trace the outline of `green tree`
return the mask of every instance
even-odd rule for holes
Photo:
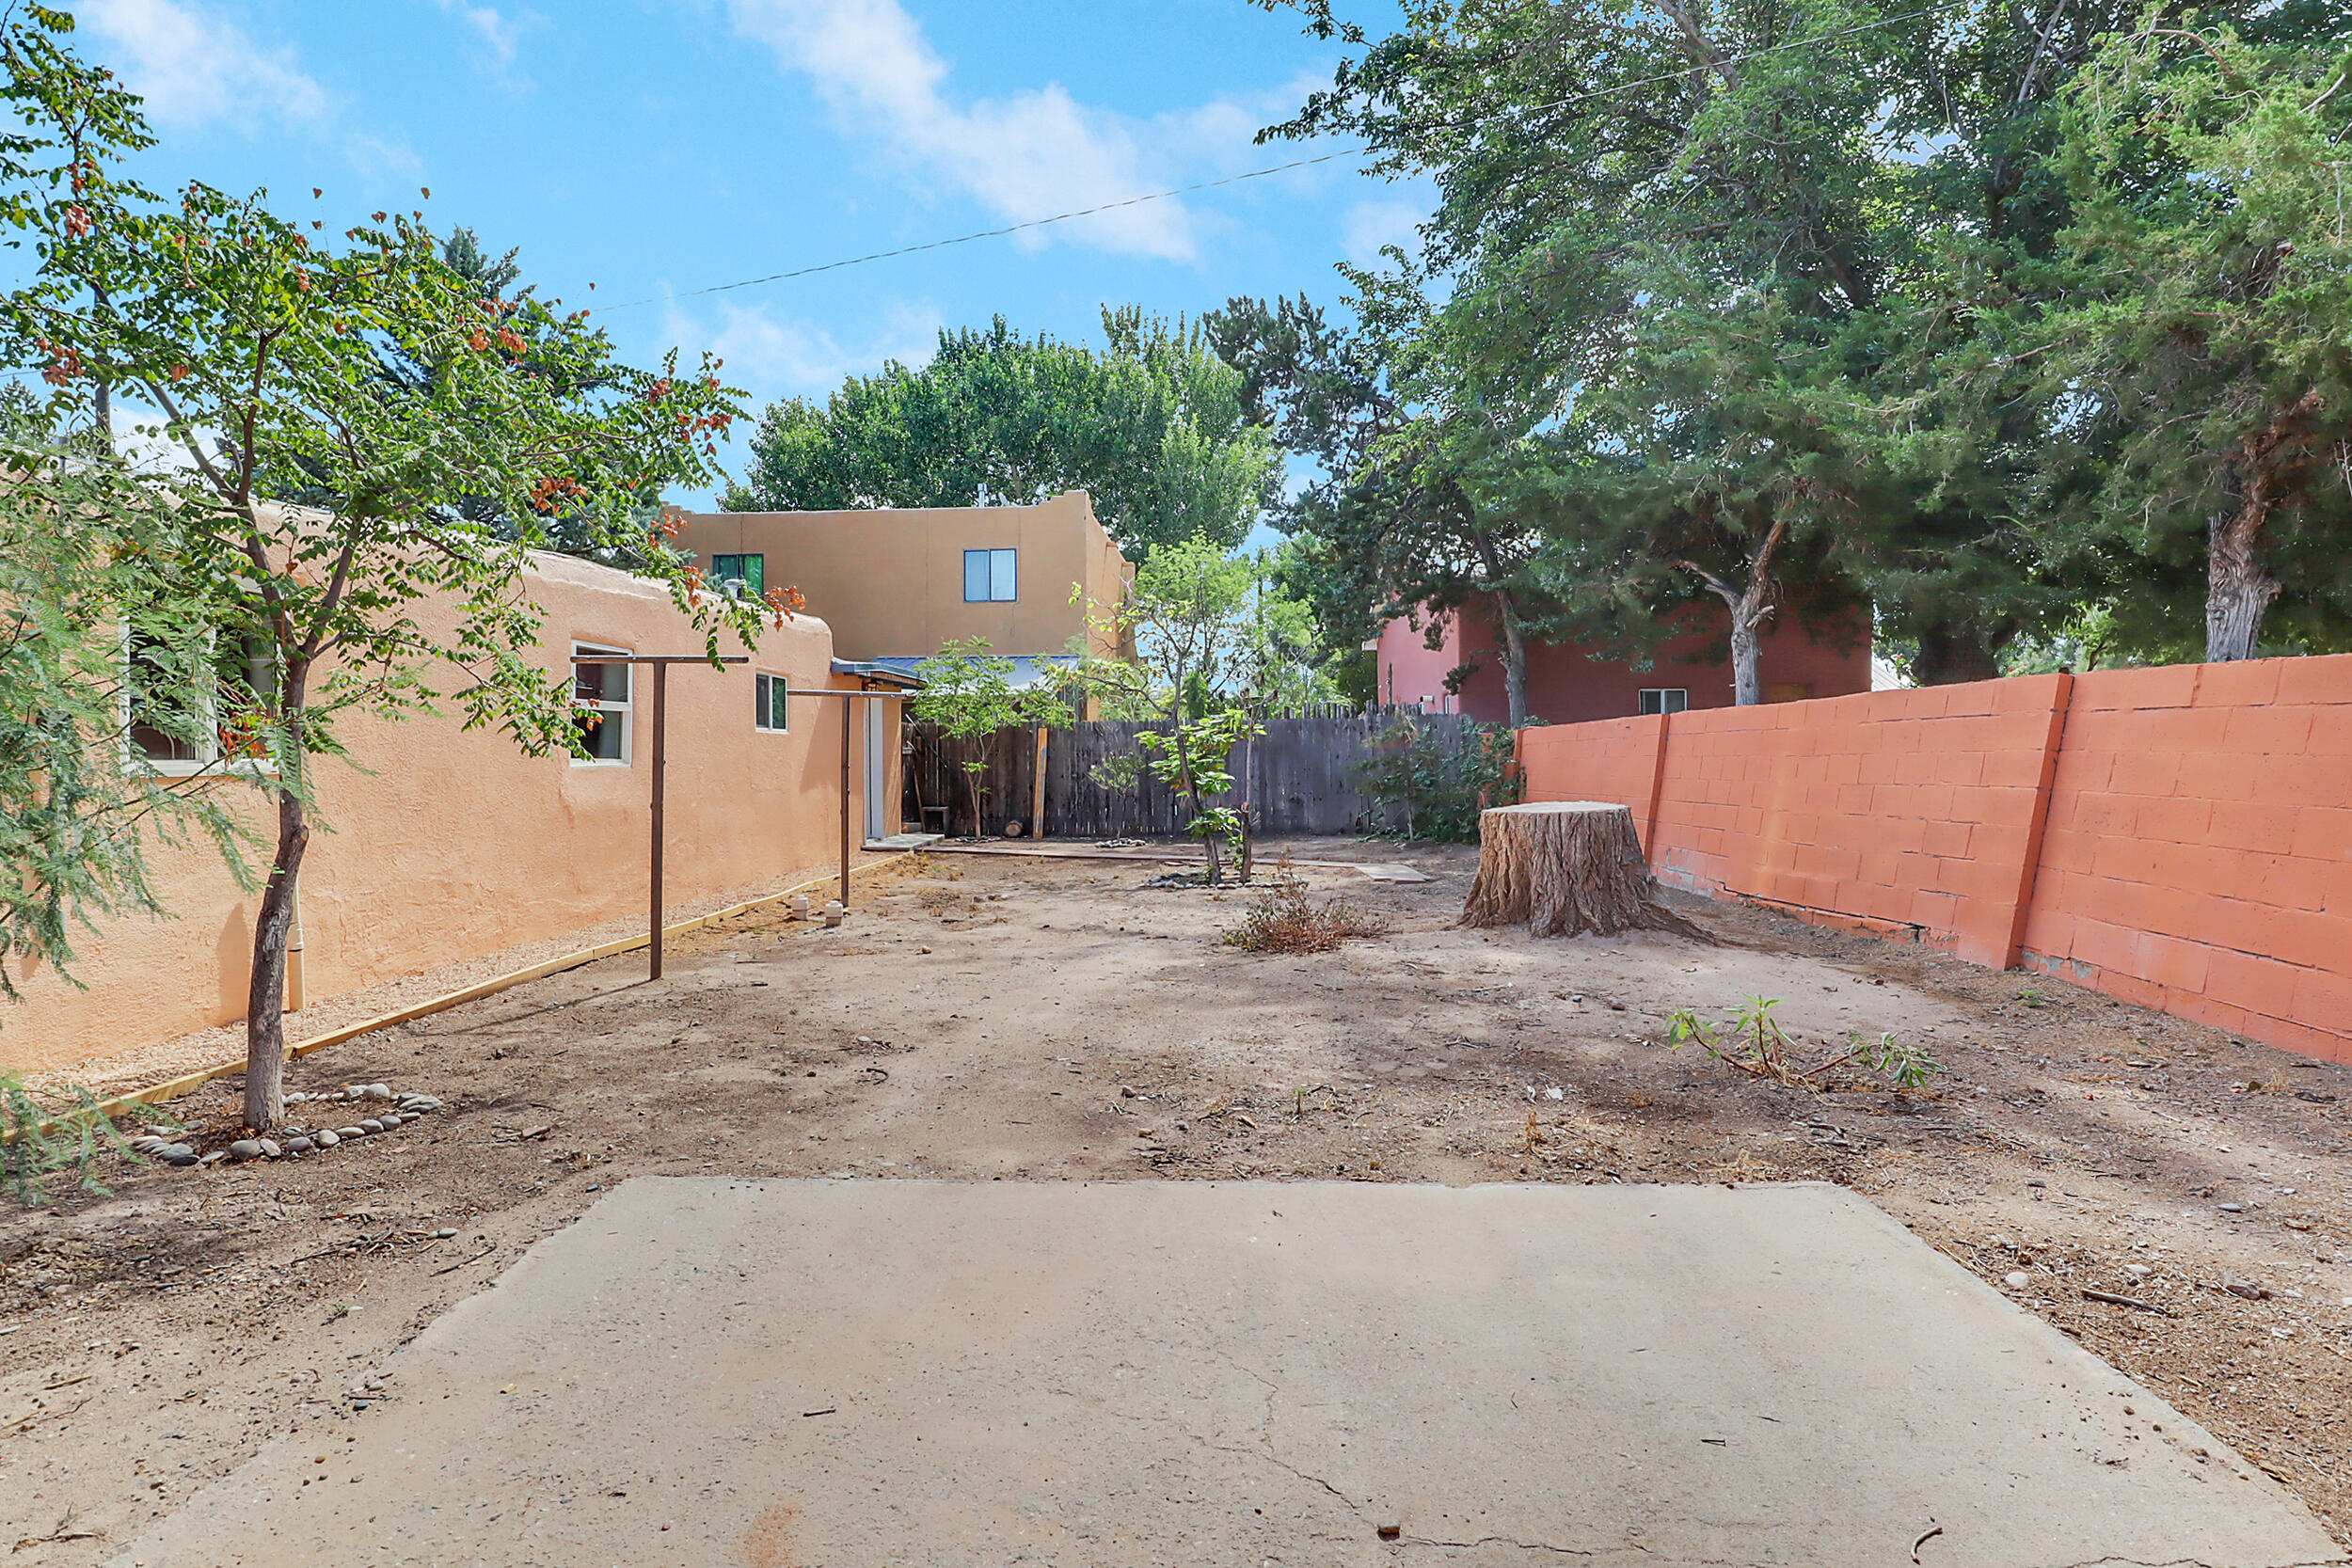
[[[2341,47],[2253,44],[2224,28],[2200,34],[2153,25],[2111,40],[2069,95],[2059,163],[2073,198],[2063,301],[2029,326],[2049,396],[2048,467],[2062,483],[2078,446],[2109,453],[2097,489],[2074,489],[2047,514],[2068,547],[2204,567],[2204,658],[2217,661],[2253,657],[2267,618],[2275,615],[2294,643],[2341,646],[2352,632],[2352,504],[2344,469],[2352,440],[2352,248],[2343,219],[2344,141],[2352,132],[2352,55]],[[2127,614],[2142,610],[2162,578],[2119,588]]]
[[[215,741],[217,707],[190,698],[202,689],[213,652],[200,629],[205,596],[173,567],[186,546],[178,507],[125,474],[95,432],[58,432],[21,387],[0,396],[0,959],[22,957],[50,966],[72,981],[76,932],[98,930],[100,919],[166,912],[146,868],[151,844],[210,840],[243,880],[252,879],[244,855],[249,839],[215,787],[226,774],[217,763],[195,779],[166,779],[142,763],[141,744],[195,751]],[[125,645],[136,650],[140,687],[135,710],[126,690]],[[0,994],[17,995],[9,966],[0,962]]]
[[[1208,324],[1219,349],[1247,375],[1253,408],[1287,448],[1311,455],[1323,468],[1279,514],[1297,547],[1283,564],[1283,578],[1315,609],[1327,648],[1354,647],[1396,616],[1429,622],[1433,646],[1444,617],[1473,610],[1491,615],[1502,635],[1502,669],[1512,722],[1525,722],[1527,644],[1554,627],[1554,607],[1531,570],[1541,542],[1524,494],[1542,408],[1532,408],[1518,389],[1447,356],[1443,322],[1423,296],[1425,277],[1399,256],[1393,275],[1344,267],[1360,327],[1352,333],[1335,327],[1308,301],[1234,299]]]
[[[356,711],[391,718],[452,704],[469,726],[500,726],[532,754],[580,746],[569,671],[548,673],[534,662],[541,615],[523,594],[527,558],[559,510],[615,546],[638,548],[717,648],[722,623],[755,637],[756,608],[701,594],[684,559],[644,539],[635,505],[649,484],[707,482],[716,441],[736,411],[714,373],[628,370],[577,313],[551,321],[540,344],[528,343],[450,266],[421,215],[379,214],[328,244],[262,205],[192,182],[167,206],[76,167],[78,201],[19,204],[41,259],[38,277],[7,301],[10,341],[31,348],[58,412],[88,408],[96,387],[131,388],[162,415],[155,430],[185,461],[178,472],[118,471],[178,515],[183,545],[167,566],[225,679],[206,699],[225,723],[220,747],[275,806],[274,842],[257,919],[247,1022],[246,1122],[266,1129],[282,1117],[282,996],[295,884],[313,827],[311,758],[342,752],[341,720]],[[386,397],[380,370],[389,356],[431,367],[431,381],[412,395]],[[464,515],[465,498],[485,498],[516,526],[509,534]],[[19,105],[54,124],[80,100],[71,94]],[[107,279],[105,308],[87,307],[93,278]],[[517,374],[526,353],[557,370]],[[50,44],[60,28],[36,14]]]
[[[1811,429],[1815,467],[1843,469],[1844,520],[1821,561],[1867,588],[1886,631],[1917,646],[1916,673],[1929,681],[1989,677],[2007,641],[2062,624],[2110,592],[2153,575],[2118,542],[2102,552],[2057,550],[2032,521],[2055,492],[2044,443],[2062,401],[2019,355],[2016,326],[2058,299],[2058,238],[2069,224],[2073,186],[2054,164],[2061,103],[2104,35],[2135,25],[2147,0],[2055,0],[1956,12],[1850,2],[1792,11],[1770,0],[1701,0],[1569,6],[1550,0],[1414,0],[1394,36],[1374,40],[1306,0],[1310,26],[1354,47],[1329,88],[1272,135],[1349,133],[1368,139],[1376,173],[1431,175],[1441,192],[1414,265],[1443,283],[1444,352],[1464,386],[1538,382],[1587,436],[1549,483],[1560,516],[1591,517],[1594,505],[1566,505],[1580,485],[1606,494],[1613,458],[1655,433],[1646,416],[1609,441],[1575,404],[1603,383],[1635,386],[1629,352],[1671,372],[1676,356],[1652,352],[1661,317],[1769,304],[1780,333],[1764,384],[1790,394],[1761,424]],[[1570,607],[1624,599],[1622,538],[1560,550],[1542,575]],[[2268,39],[2331,35],[2340,25],[2316,0],[2224,0],[2218,10]],[[2104,451],[2074,445],[2062,484],[2095,489]],[[1737,487],[1767,491],[1782,454],[1750,443],[1766,465]],[[1604,573],[1590,582],[1571,576],[1589,561]]]
[[[939,725],[946,737],[959,744],[959,768],[965,775],[975,837],[986,836],[981,782],[992,763],[997,742],[1006,729],[1064,726],[1073,721],[1073,709],[1056,687],[1041,680],[1016,686],[1019,665],[1011,658],[991,654],[985,638],[953,641],[917,664],[915,673],[926,684],[907,703],[916,720]]]
[[[1101,349],[1014,333],[1000,316],[986,331],[942,332],[934,358],[918,370],[893,362],[871,376],[852,375],[823,404],[793,398],[771,405],[761,419],[744,480],[726,491],[722,504],[734,511],[1032,504],[1071,489],[1086,489],[1107,531],[1134,558],[1199,535],[1230,549],[1245,536],[1278,486],[1281,461],[1266,434],[1245,419],[1239,377],[1209,350],[1200,326],[1148,320],[1134,308],[1102,313],[1106,345]]]

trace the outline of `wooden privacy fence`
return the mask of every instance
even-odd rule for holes
[[[1387,825],[1376,803],[1362,791],[1360,774],[1377,741],[1400,718],[1410,718],[1447,747],[1459,746],[1470,721],[1459,714],[1426,714],[1406,707],[1268,720],[1265,734],[1237,745],[1227,765],[1238,782],[1232,800],[1250,804],[1260,834],[1336,834]],[[1133,788],[1104,788],[1091,775],[1099,764],[1138,754],[1137,733],[1168,728],[1163,721],[1086,721],[1049,732],[1044,748],[1042,833],[1057,837],[1167,836],[1184,832],[1190,809],[1145,770]],[[943,740],[935,724],[908,724],[906,819],[938,832],[944,823],[958,834],[970,831],[970,807],[957,743]],[[1024,832],[1037,832],[1038,737],[1035,731],[1009,730],[1000,732],[981,781],[985,826],[993,834],[1016,820]]]

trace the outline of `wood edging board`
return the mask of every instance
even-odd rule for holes
[[[649,945],[650,933],[620,939],[549,959],[289,1046],[286,1053],[289,1061],[376,1031],[425,1017],[607,958]],[[186,1095],[213,1080],[246,1070],[242,1056],[96,1103],[93,1107],[68,1112],[41,1124],[43,1133],[95,1112],[110,1119],[139,1105],[159,1103]],[[664,938],[702,928],[837,880],[838,872],[828,872],[782,891],[664,927]],[[896,862],[911,852],[902,852],[852,866],[851,876]],[[0,1137],[0,1143],[14,1141],[12,1133]]]

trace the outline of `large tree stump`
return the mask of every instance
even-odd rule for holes
[[[1483,927],[1524,924],[1534,935],[1614,934],[1631,928],[1664,930],[1705,940],[1701,929],[1659,904],[1629,809],[1623,805],[1581,801],[1527,803],[1482,811],[1480,866],[1461,917],[1461,925]]]

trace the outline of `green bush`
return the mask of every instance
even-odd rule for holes
[[[1518,801],[1523,780],[1516,759],[1514,732],[1506,725],[1470,722],[1455,739],[1409,717],[1401,717],[1374,742],[1371,756],[1358,767],[1359,785],[1379,805],[1384,819],[1401,805],[1405,817],[1400,828],[1380,820],[1372,826],[1376,833],[1437,842],[1470,843],[1478,841],[1480,811]]]

